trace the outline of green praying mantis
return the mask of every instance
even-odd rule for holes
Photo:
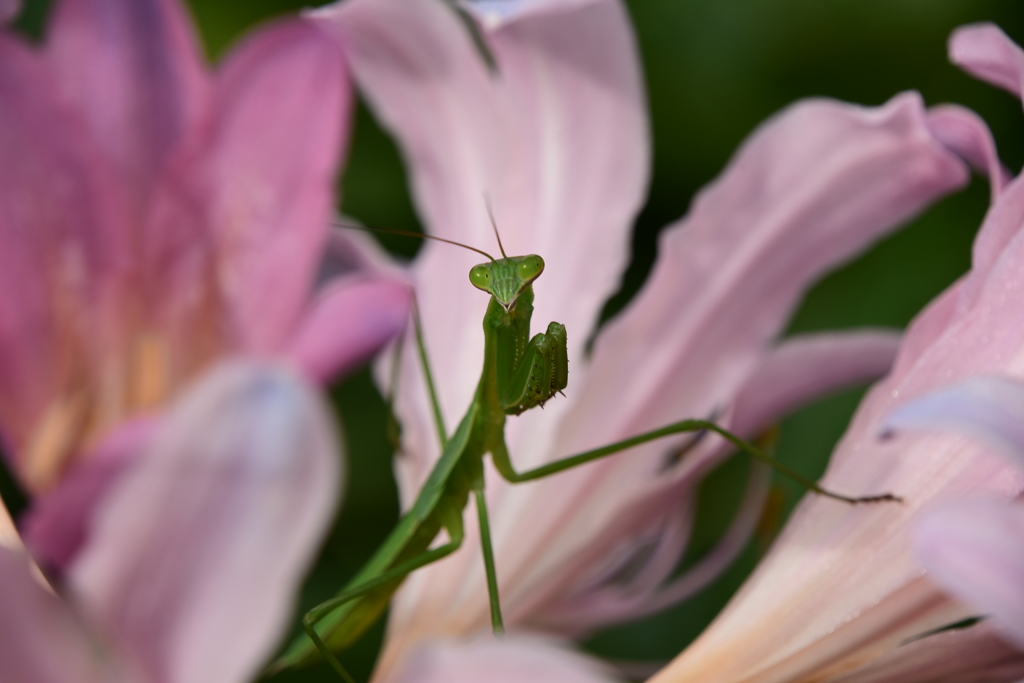
[[[568,385],[568,364],[565,326],[552,321],[544,332],[529,337],[534,298],[533,284],[545,269],[544,259],[537,255],[507,257],[494,225],[502,258],[496,259],[482,250],[458,244],[486,256],[488,262],[474,266],[468,275],[472,285],[491,295],[483,321],[484,365],[474,398],[451,438],[445,437],[415,309],[412,317],[443,451],[417,498],[382,545],[357,575],[334,597],[311,609],[301,621],[308,638],[298,638],[274,665],[273,670],[309,663],[322,655],[347,683],[356,683],[332,653],[347,648],[357,641],[383,613],[407,574],[450,555],[460,547],[464,537],[463,514],[472,493],[478,517],[493,631],[499,635],[504,629],[484,489],[484,457],[489,454],[499,474],[513,484],[551,476],[656,439],[687,432],[713,432],[756,459],[766,463],[813,492],[851,504],[901,500],[892,494],[850,498],[821,488],[751,444],[707,419],[687,419],[599,448],[571,456],[522,473],[515,469],[505,442],[504,427],[508,415],[516,415],[548,401]],[[449,541],[436,547],[431,547],[443,528]]]

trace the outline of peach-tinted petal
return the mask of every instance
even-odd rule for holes
[[[1022,79],[1024,79],[1024,52],[996,25],[989,23],[978,23],[959,27],[952,34],[949,40],[949,52],[951,61],[973,75],[992,84],[1007,90],[1019,97],[1022,93]]]
[[[834,679],[833,683],[995,683],[999,681],[1018,681],[1024,678],[1024,654],[1009,645],[996,634],[989,621],[969,628],[946,631],[905,644],[856,673]]]
[[[33,500],[31,507],[20,520],[26,542],[32,551],[34,558],[49,570],[61,575],[68,565],[87,541],[92,518],[97,506],[119,478],[144,451],[157,425],[157,420],[140,418],[122,425],[91,451],[88,456],[68,470],[53,489]]]
[[[249,681],[287,624],[296,585],[311,558],[335,505],[339,482],[337,444],[327,409],[308,385],[282,369],[235,362],[215,368],[174,406],[146,452],[109,492],[93,521],[88,543],[69,570],[71,594],[84,605],[86,614],[115,637],[155,679],[169,683]]]
[[[917,554],[932,580],[983,614],[992,618],[997,630],[1020,649],[1024,659],[1024,503],[1010,503],[1000,500],[972,500],[948,504],[932,511],[921,520],[916,529],[914,540]]]

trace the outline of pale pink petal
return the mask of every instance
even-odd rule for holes
[[[963,290],[959,304],[961,308],[971,303],[980,291],[996,262],[1010,243],[1019,233],[1020,228],[1024,223],[1024,176],[1020,176],[1006,186],[999,200],[989,210],[975,240],[972,250],[972,269],[963,282]]]
[[[445,4],[429,0],[363,0],[338,4],[316,15],[344,39],[357,80],[379,119],[396,135],[409,166],[414,197],[429,232],[497,254],[498,250],[484,201],[489,197],[507,254],[538,253],[547,261],[546,271],[538,281],[535,320],[539,327],[554,319],[568,326],[570,364],[576,364],[605,299],[615,290],[628,254],[630,224],[643,199],[648,176],[649,144],[638,55],[624,10],[618,2],[550,3],[553,11],[518,13],[484,35],[498,63],[498,76],[489,72],[459,18]],[[454,424],[470,401],[482,361],[480,323],[487,304],[486,295],[467,285],[468,270],[483,258],[447,245],[426,244],[413,269],[418,282],[431,284],[418,290],[427,344],[440,384],[440,401],[447,420]],[[404,491],[411,493],[433,462],[435,438],[418,369],[409,353],[398,404],[409,458],[400,476]],[[514,429],[533,419],[525,414]]]
[[[832,683],[992,683],[1024,680],[1024,653],[1010,646],[995,633],[990,621],[969,628],[946,631],[907,643],[853,674],[833,679]]]
[[[102,625],[139,659],[153,679],[170,683],[239,682],[251,679],[289,621],[294,593],[335,506],[339,482],[337,444],[328,412],[311,388],[283,369],[236,362],[216,367],[174,406],[144,456],[112,489],[94,519],[88,543],[70,569],[70,586],[92,620]]]
[[[802,102],[774,118],[747,141],[720,179],[701,192],[690,215],[662,238],[659,260],[648,284],[631,306],[598,337],[589,369],[571,364],[570,395],[579,397],[559,426],[557,445],[538,453],[525,448],[513,453],[521,467],[602,445],[688,417],[710,417],[725,411],[764,361],[803,290],[825,270],[848,258],[929,202],[967,180],[966,167],[930,136],[918,96],[901,95],[882,108],[868,109],[827,101]],[[623,527],[632,508],[648,506],[658,487],[672,480],[662,475],[665,456],[686,439],[657,442],[547,480],[512,489],[497,485],[491,499],[501,502],[492,515],[511,614],[541,607],[559,593],[571,592],[581,573],[576,558],[611,549],[629,529]],[[876,375],[891,358],[891,342],[867,346],[860,366],[845,377],[834,367],[819,385],[801,384],[794,372],[793,395],[778,396],[773,416],[835,383]],[[673,476],[695,480],[723,454],[719,442],[709,438],[685,459]],[[633,534],[655,522],[637,515]]]
[[[82,621],[65,602],[51,592],[44,589],[32,574],[31,562],[25,553],[0,547],[0,622],[0,659],[4,680],[16,683],[129,683],[130,679],[117,669],[117,662],[103,656],[102,645],[88,633]]]
[[[81,116],[94,140],[118,174],[119,183],[126,188],[138,227],[147,201],[171,154],[186,132],[205,112],[208,83],[197,42],[181,3],[174,0],[62,0],[56,3],[45,42],[46,55],[55,75],[57,87],[63,100]]]
[[[513,683],[599,683],[619,680],[609,669],[596,660],[571,650],[556,642],[528,636],[510,634],[501,638],[488,635],[465,641],[428,640],[412,655],[403,671],[392,679],[395,683]]]
[[[886,374],[891,367],[900,345],[901,335],[895,332],[865,330],[848,333],[821,333],[788,339],[770,353],[742,388],[734,402],[728,421],[731,429],[746,435],[754,434],[757,429],[765,428],[808,401],[843,387],[874,380]]]
[[[1003,635],[1024,651],[1024,503],[1009,503],[999,500],[973,500],[945,505],[932,511],[921,519],[915,531],[914,546],[922,565],[928,570],[930,578],[947,590],[976,609],[979,614],[992,617]]]
[[[413,291],[405,283],[391,279],[353,276],[349,278],[341,278],[321,290],[309,313],[284,352],[315,382],[325,382],[367,360],[379,349],[404,329],[407,323]]]
[[[112,342],[98,321],[105,321],[118,269],[126,253],[121,243],[128,222],[117,210],[119,191],[78,121],[55,102],[52,79],[36,55],[9,34],[0,38],[0,149],[4,149],[4,162],[0,167],[0,320],[0,418],[9,457],[22,458],[29,434],[66,380],[82,382],[81,371],[90,366],[92,351]]]
[[[975,170],[987,176],[990,180],[992,201],[997,200],[1002,190],[1013,177],[1000,161],[991,132],[984,120],[972,111],[957,105],[941,105],[930,109],[927,119],[929,130],[942,143],[970,163]]]
[[[21,518],[23,535],[36,560],[49,570],[61,575],[87,541],[92,517],[104,497],[124,472],[128,471],[136,458],[141,455],[151,439],[157,424],[157,420],[144,418],[131,421],[119,427],[88,454],[64,473],[54,488],[33,500],[30,510]]]
[[[333,40],[308,22],[293,21],[276,24],[253,35],[230,55],[215,80],[212,121],[188,146],[190,151],[177,163],[154,216],[151,232],[155,239],[149,258],[173,271],[156,283],[162,293],[212,276],[202,266],[203,258],[216,262],[215,282],[223,299],[229,335],[246,350],[261,353],[276,353],[292,334],[309,295],[327,236],[337,166],[343,152],[351,97],[339,49]]]
[[[1019,97],[1022,93],[1022,78],[1024,78],[1024,52],[996,25],[989,23],[978,23],[958,27],[949,38],[949,53],[951,61],[976,77],[1009,91]]]
[[[992,375],[972,377],[962,382],[942,388],[903,405],[888,417],[883,428],[887,430],[943,430],[965,432],[988,442],[1017,459],[1020,466],[1024,469],[1024,384],[1020,380],[999,376]]]
[[[558,12],[575,9],[601,0],[461,0],[459,5],[474,16],[477,20],[490,29],[498,28],[503,24],[523,17],[530,14],[536,15],[548,12]]]

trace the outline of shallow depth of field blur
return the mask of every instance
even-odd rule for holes
[[[1024,15],[1017,0],[636,0],[629,2],[645,66],[654,137],[654,173],[648,201],[637,223],[632,264],[620,292],[605,308],[612,316],[637,289],[651,267],[657,230],[684,213],[695,192],[719,172],[739,142],[763,119],[798,98],[822,95],[876,106],[901,90],[918,89],[929,105],[955,101],[976,110],[991,126],[1004,162],[1015,171],[1024,163],[1024,115],[1017,100],[960,72],[946,62],[945,41],[953,27],[972,21],[995,20],[1017,43],[1024,43]],[[968,268],[970,243],[987,207],[988,185],[978,177],[965,192],[952,196],[852,264],[826,278],[812,290],[791,325],[791,332],[866,325],[903,327],[921,307]],[[336,591],[380,543],[398,517],[397,498],[391,474],[391,454],[384,435],[384,407],[365,370],[332,390],[349,439],[350,477],[342,514],[302,594],[305,609]],[[778,481],[773,513],[741,559],[706,592],[656,617],[603,632],[587,642],[586,648],[613,659],[655,661],[670,659],[702,630],[747,575],[802,492],[787,481]],[[366,110],[360,108],[343,186],[343,211],[372,226],[419,230],[397,151]],[[779,456],[810,477],[818,477],[862,392],[846,392],[801,412],[782,423]],[[292,0],[189,0],[209,57],[216,58],[250,26],[309,4]],[[686,563],[708,549],[730,518],[744,480],[745,461],[737,458],[720,468],[702,488],[697,528]],[[383,622],[342,659],[358,680],[367,680],[383,631]],[[326,666],[282,674],[275,681],[339,680]],[[19,26],[29,33],[37,32],[48,3],[29,1]],[[386,236],[385,245],[404,258],[414,255],[416,240]],[[538,281],[537,295],[544,296],[544,279]],[[481,318],[487,300],[481,294]]]

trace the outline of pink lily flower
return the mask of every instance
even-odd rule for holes
[[[286,358],[312,380],[323,381],[363,360],[403,327],[410,292],[400,278],[373,267],[328,227],[338,166],[347,138],[351,94],[337,44],[311,23],[295,20],[271,26],[250,37],[212,74],[204,66],[187,17],[175,0],[64,0],[55,6],[43,49],[33,49],[11,33],[0,34],[0,291],[0,427],[10,465],[36,502],[28,533],[33,550],[57,569],[70,560],[83,540],[83,513],[138,450],[101,446],[117,427],[153,416],[188,383],[219,360],[237,355]],[[317,283],[317,273],[326,261],[339,276]]]
[[[924,516],[918,524],[914,537],[917,556],[932,580],[985,615],[991,615],[1005,637],[1024,652],[1024,528],[1024,507],[1019,500],[1008,501],[996,498],[973,498],[944,505]],[[1010,456],[1018,469],[1024,469],[1024,382],[1001,376],[977,376],[927,395],[901,407],[886,421],[890,429],[958,430],[979,438]]]
[[[824,486],[892,491],[904,497],[904,504],[855,509],[813,498],[806,499],[790,520],[770,554],[719,617],[691,647],[651,681],[658,683],[697,680],[704,682],[835,681],[863,683],[887,681],[1016,681],[1024,677],[1024,652],[1005,641],[1008,634],[1020,645],[1020,630],[1004,630],[988,621],[973,627],[927,634],[995,607],[981,598],[980,573],[969,591],[963,579],[975,560],[989,561],[985,581],[994,580],[1015,562],[1016,593],[1003,591],[1003,615],[1020,607],[1020,546],[993,548],[994,538],[1013,534],[1005,500],[1019,496],[1024,486],[1023,470],[972,439],[899,432],[891,439],[879,438],[889,427],[908,426],[931,391],[980,374],[1024,375],[1021,279],[1024,274],[1024,176],[1003,187],[995,186],[997,196],[975,241],[972,270],[924,310],[908,328],[892,373],[868,394],[835,453],[823,482]],[[1024,53],[993,25],[978,25],[959,28],[949,42],[952,60],[970,72],[1020,94],[1024,76]],[[978,496],[1003,499],[996,516],[987,500],[985,510],[945,507]],[[985,517],[1002,528],[976,526]],[[990,599],[1001,588],[993,583],[987,593]],[[948,554],[955,546],[963,552],[956,558]],[[969,528],[975,537],[968,542],[963,536]],[[969,604],[949,596],[944,586]],[[992,414],[985,419],[1006,421]]]
[[[535,328],[556,319],[569,329],[570,384],[566,396],[510,421],[506,436],[517,468],[525,469],[687,417],[714,415],[739,433],[754,435],[792,408],[838,386],[874,378],[888,371],[898,343],[893,333],[870,331],[777,340],[806,286],[969,178],[968,169],[946,144],[989,166],[987,129],[963,110],[925,111],[918,95],[908,92],[876,109],[820,99],[797,103],[753,133],[721,176],[698,196],[689,215],[665,232],[651,281],[628,309],[600,332],[589,355],[583,352],[604,301],[615,290],[626,259],[631,223],[644,198],[649,166],[649,136],[639,60],[626,13],[617,0],[544,0],[465,3],[498,66],[491,74],[454,12],[432,0],[349,0],[314,15],[343,39],[358,84],[379,118],[397,137],[409,166],[414,198],[431,233],[490,250],[494,241],[483,198],[489,197],[508,254],[539,253],[548,265],[536,288]],[[571,636],[664,607],[704,586],[740,551],[759,514],[768,479],[755,467],[748,499],[721,546],[692,572],[670,583],[668,577],[687,542],[695,485],[728,453],[719,440],[703,439],[676,465],[668,458],[686,439],[655,444],[536,483],[511,487],[488,472],[488,494],[504,617],[510,627]],[[465,281],[476,257],[445,245],[427,244],[412,269],[444,419],[453,426],[470,402],[481,367],[484,298]],[[392,605],[388,637],[376,678],[399,679],[406,659],[424,643],[489,630],[487,592],[478,543],[468,539],[459,553],[408,578]],[[408,352],[396,401],[405,441],[397,469],[403,500],[409,506],[439,453],[422,374]],[[837,487],[852,495],[882,492],[887,487],[858,482]]]
[[[335,507],[340,480],[337,443],[330,412],[314,390],[291,370],[271,365],[237,361],[220,363],[176,399],[135,460],[135,465],[111,486],[92,522],[89,543],[65,570],[59,597],[32,576],[27,554],[0,546],[0,660],[4,679],[21,683],[238,683],[252,679],[292,618],[294,590],[314,555]]]

